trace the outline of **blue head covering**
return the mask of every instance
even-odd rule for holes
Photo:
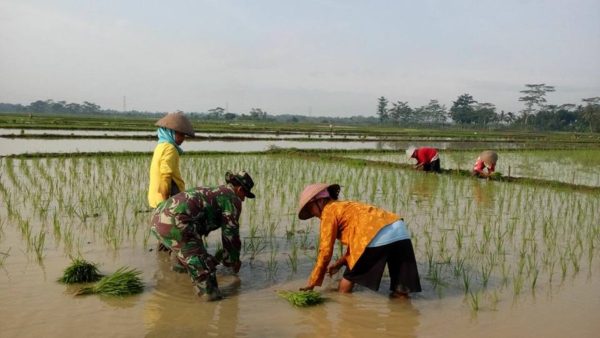
[[[175,141],[175,132],[174,130],[163,127],[159,127],[157,130],[158,138],[158,143],[169,143],[175,146],[177,150],[179,155],[183,154],[183,151]]]

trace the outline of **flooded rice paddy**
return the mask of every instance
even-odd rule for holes
[[[148,235],[149,209],[145,202],[150,155],[110,157],[44,157],[29,159],[0,158],[0,290],[2,335],[14,337],[82,335],[90,337],[173,336],[228,336],[361,337],[367,335],[390,336],[501,337],[512,336],[579,337],[594,336],[600,328],[596,315],[600,309],[600,256],[600,195],[596,192],[576,192],[540,186],[497,182],[447,175],[432,175],[406,170],[358,166],[277,155],[184,155],[181,169],[188,186],[220,184],[226,170],[246,169],[254,176],[256,199],[244,201],[241,221],[243,265],[237,277],[222,269],[219,276],[226,300],[210,303],[194,296],[188,276],[170,271],[167,255],[154,251],[156,241]],[[297,310],[276,295],[276,290],[293,290],[305,285],[318,251],[318,222],[296,220],[297,197],[304,185],[315,182],[335,182],[342,185],[342,199],[361,200],[401,214],[410,228],[424,291],[408,300],[389,300],[386,291],[389,280],[385,277],[379,293],[359,288],[353,295],[340,295],[333,291],[339,276],[326,279],[322,291],[327,300],[322,306]],[[74,297],[72,288],[55,282],[72,257],[80,256],[98,264],[102,273],[111,273],[123,265],[141,270],[146,287],[141,295],[123,298],[96,296]],[[209,252],[217,249],[221,234],[216,230],[207,239]]]
[[[573,184],[600,187],[600,149],[542,150],[523,150],[498,151],[499,159],[495,170],[506,176],[510,173],[511,177],[525,177],[558,181]],[[448,169],[459,169],[470,170],[480,152],[480,151],[442,151],[440,153],[441,167]],[[388,153],[353,154],[343,155],[347,157],[378,161],[385,161],[394,163],[415,164],[415,160],[407,157],[404,152]]]
[[[181,146],[185,151],[256,152],[276,148],[359,150],[403,150],[415,143],[417,139],[439,149],[481,149],[485,148],[496,149],[550,148],[557,146],[540,141],[533,141],[529,143],[515,142],[507,139],[479,140],[466,141],[462,139],[449,137],[435,139],[427,137],[403,138],[396,139],[392,136],[351,135],[316,133],[268,133],[264,134],[252,133],[198,133],[198,138],[190,138]],[[4,129],[0,128],[0,156],[39,153],[115,152],[151,152],[157,143],[152,132],[132,131],[39,130]],[[563,144],[560,147],[582,147],[581,143]]]

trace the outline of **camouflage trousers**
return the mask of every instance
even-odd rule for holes
[[[216,277],[216,268],[218,261],[211,255],[206,250],[201,236],[192,236],[189,234],[184,234],[186,228],[181,229],[177,227],[164,224],[157,225],[153,224],[151,228],[151,233],[166,247],[172,251],[172,255],[175,255],[180,264],[186,269],[199,293],[203,293],[212,296],[220,294]],[[170,226],[170,229],[158,229],[157,226]]]

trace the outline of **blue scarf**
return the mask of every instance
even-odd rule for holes
[[[157,131],[158,137],[158,143],[169,143],[175,146],[177,150],[179,155],[183,154],[183,151],[175,141],[175,132],[174,130],[162,127],[159,127]]]

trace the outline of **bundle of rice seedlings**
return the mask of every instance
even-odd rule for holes
[[[73,259],[71,265],[65,269],[62,277],[58,279],[58,281],[65,284],[84,283],[95,282],[103,277],[99,272],[97,268],[96,264],[85,261],[84,259],[77,258]]]
[[[75,295],[97,294],[101,294],[115,296],[122,296],[136,294],[142,292],[144,287],[143,283],[140,277],[141,271],[131,268],[121,267],[113,274],[104,277],[91,287],[86,287],[79,290]]]
[[[279,291],[278,295],[287,300],[293,305],[297,307],[304,307],[316,305],[324,302],[324,299],[319,292],[311,290],[306,291]]]

